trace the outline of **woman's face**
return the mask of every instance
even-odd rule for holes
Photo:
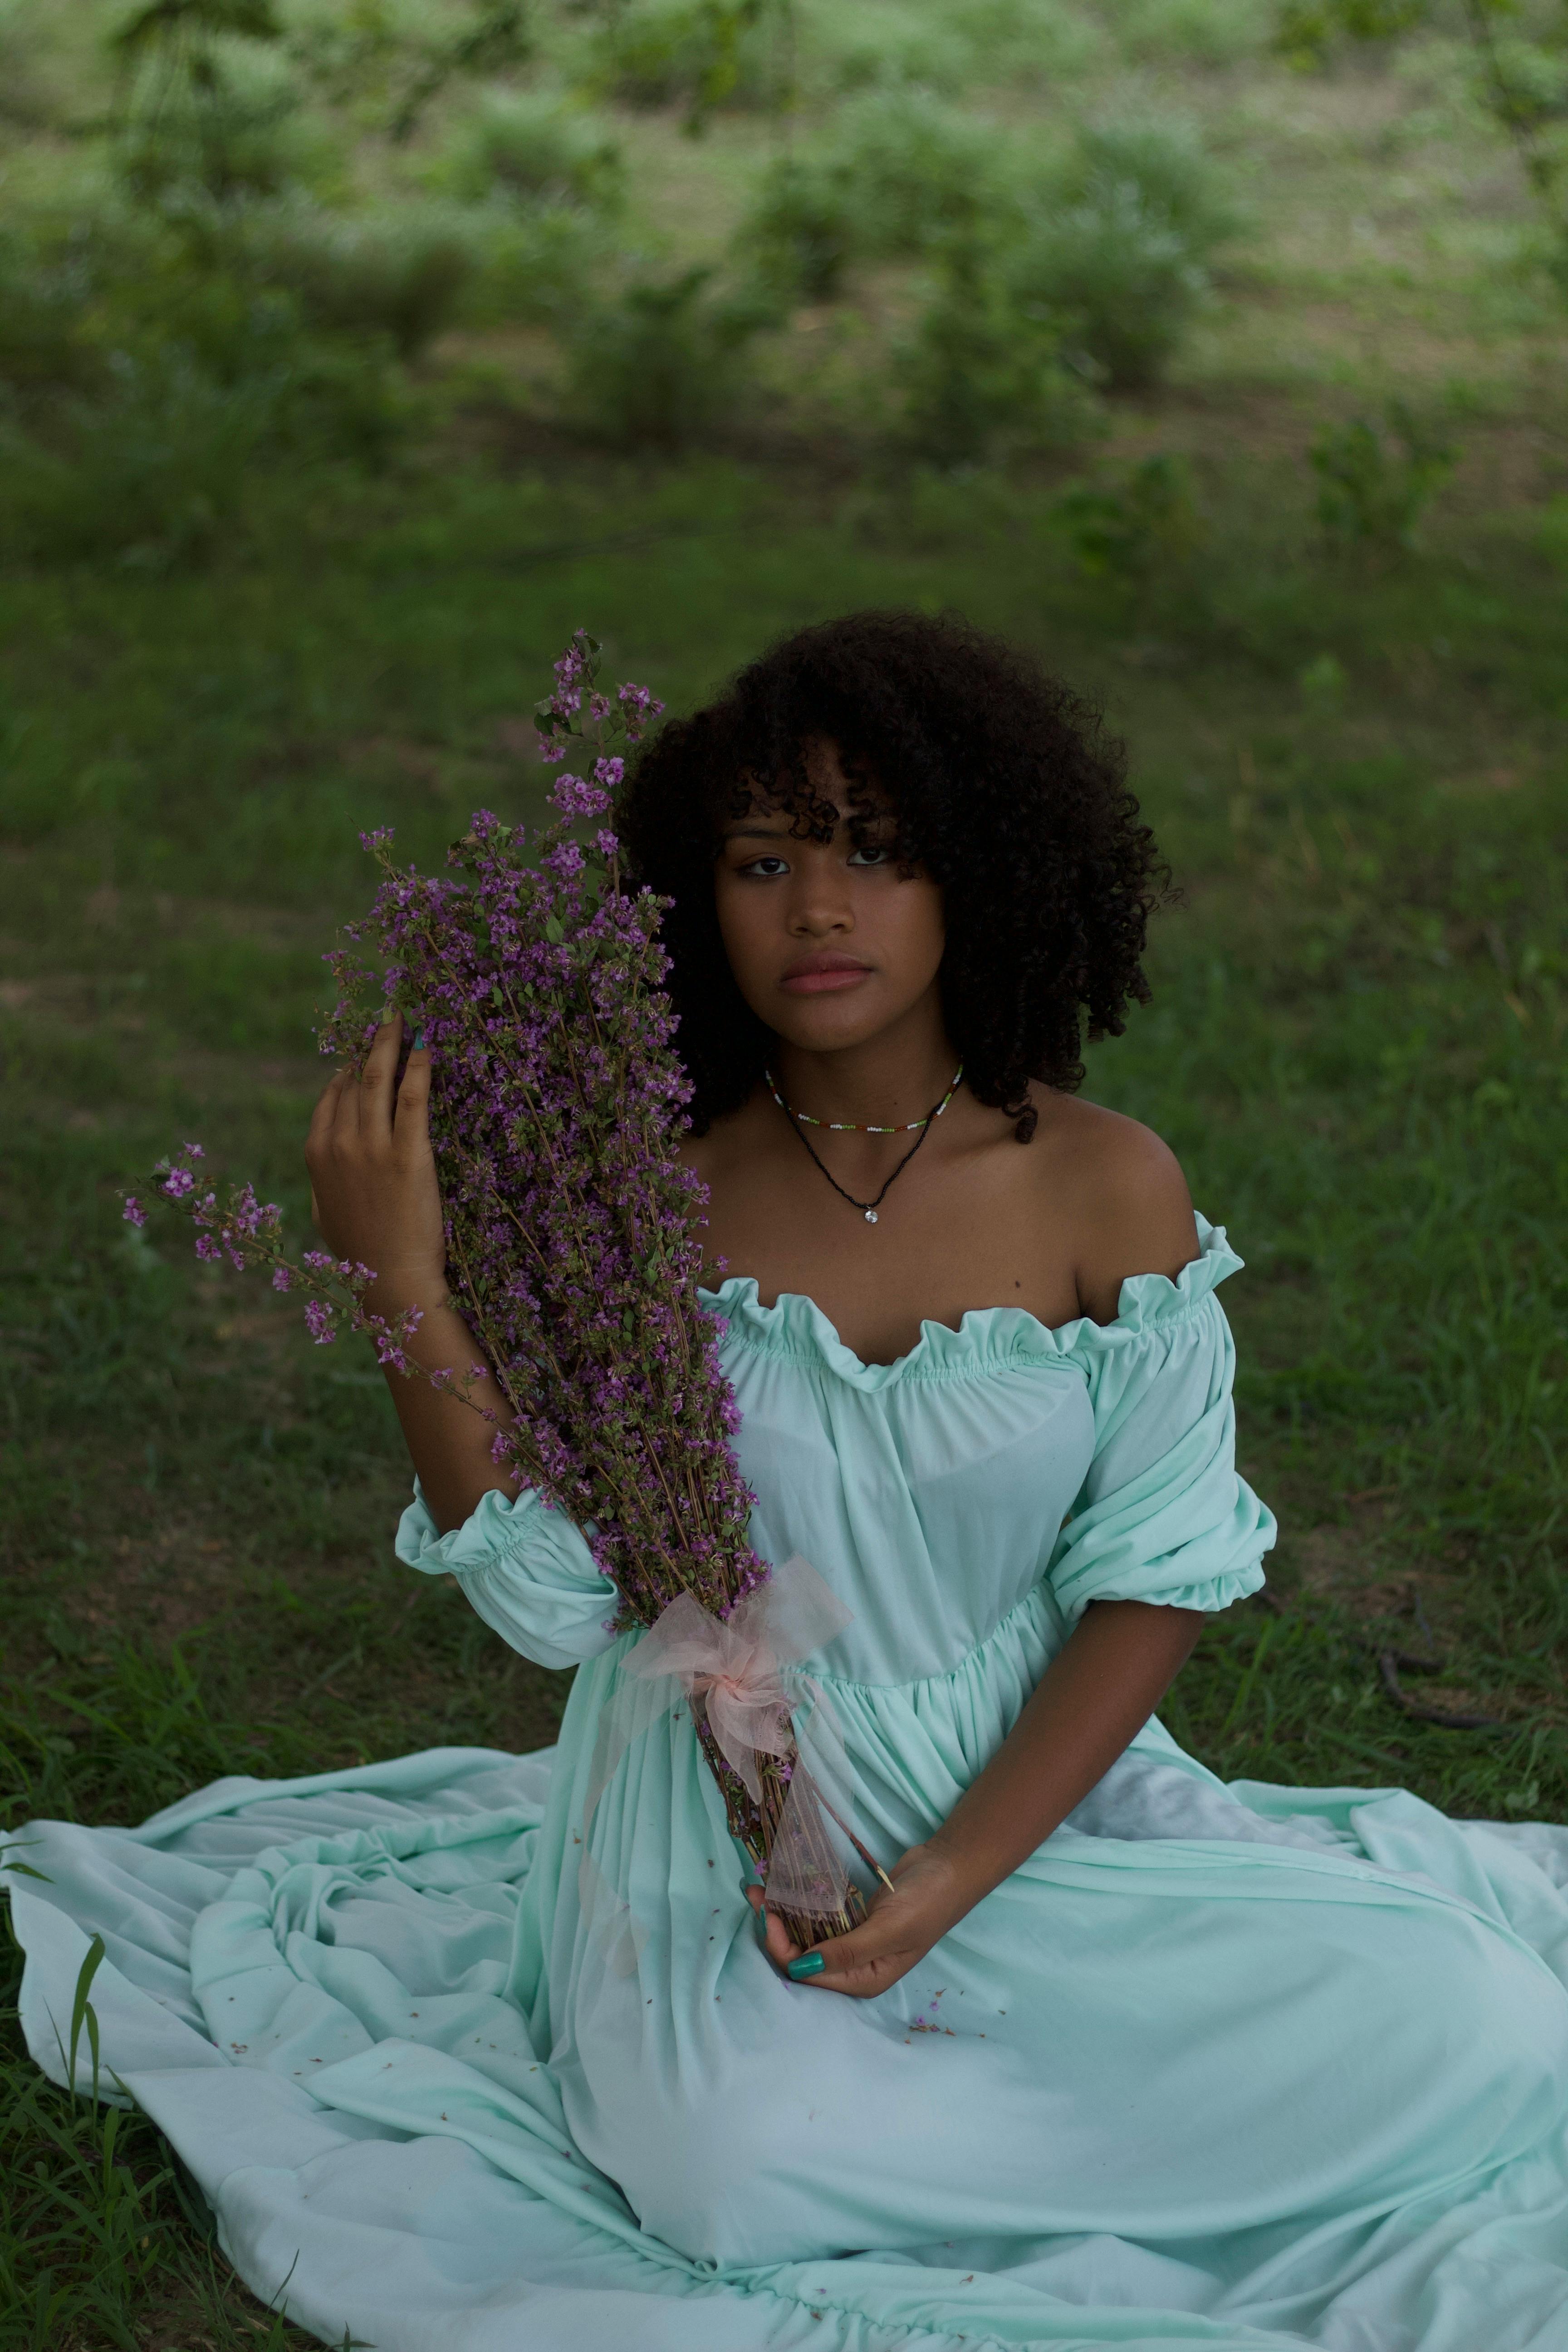
[[[933,994],[944,941],[942,893],[921,872],[901,877],[893,857],[891,820],[882,846],[874,819],[860,847],[849,833],[850,790],[834,745],[816,742],[806,752],[806,770],[815,793],[837,806],[841,821],[826,844],[792,837],[789,812],[755,807],[726,825],[716,867],[716,908],[722,940],[738,984],[749,1006],[777,1035],[805,1051],[832,1052],[866,1044]]]

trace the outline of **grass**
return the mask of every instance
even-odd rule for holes
[[[891,476],[857,452],[852,360],[899,311],[896,273],[796,320],[772,350],[775,405],[719,451],[679,464],[597,463],[537,422],[511,377],[538,364],[501,335],[448,342],[427,364],[426,435],[380,481],[262,481],[204,570],[0,569],[0,1039],[6,1108],[0,1247],[7,1623],[0,1705],[5,1812],[131,1822],[217,1773],[309,1771],[445,1741],[531,1747],[551,1738],[563,1683],[510,1655],[446,1587],[406,1576],[389,1551],[407,1474],[378,1376],[356,1354],[310,1349],[287,1305],[122,1226],[117,1192],[186,1134],[305,1217],[299,1144],[317,1079],[309,1034],[323,946],[368,888],[356,829],[392,821],[410,856],[430,859],[478,803],[523,814],[539,791],[527,719],[553,652],[581,620],[608,640],[613,666],[685,706],[773,631],[863,602],[951,603],[1032,645],[1107,701],[1183,892],[1157,931],[1153,1004],[1090,1057],[1089,1090],[1165,1133],[1249,1264],[1226,1297],[1238,1333],[1243,1465],[1281,1516],[1272,1594],[1215,1622],[1165,1710],[1174,1732],[1223,1773],[1300,1782],[1403,1783],[1462,1814],[1568,1820],[1568,1611],[1562,1571],[1568,1259],[1564,782],[1568,782],[1568,521],[1563,321],[1531,269],[1524,202],[1430,46],[1384,70],[1304,80],[1270,63],[1250,5],[1147,0],[1134,10],[1062,9],[1051,82],[969,96],[1022,124],[1154,97],[1194,113],[1240,173],[1253,235],[1167,389],[1113,405],[1097,479],[1157,451],[1189,461],[1196,520],[1131,575],[1082,576],[1056,504],[1080,456],[995,474]],[[145,2120],[94,2115],[38,2081],[7,2022],[0,2095],[0,2352],[300,2345],[227,2273],[199,2200]],[[1334,558],[1315,537],[1308,448],[1322,424],[1396,394],[1442,418],[1465,455],[1414,553]],[[693,146],[669,113],[622,118],[634,209],[677,260],[711,257],[743,207],[763,134],[732,113]],[[1405,1695],[1494,1725],[1459,1732],[1407,1713],[1379,1668],[1386,1651],[1436,1659]]]

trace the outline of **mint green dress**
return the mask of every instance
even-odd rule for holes
[[[79,1960],[96,1929],[109,1954],[94,1987],[106,2065],[167,2131],[216,2210],[223,2244],[250,2284],[329,2343],[351,2335],[386,2352],[885,2352],[1225,2346],[1237,2352],[1568,2352],[1568,1834],[1451,1822],[1404,1792],[1222,1785],[1152,1722],[1079,1811],[894,1989],[868,2003],[781,1981],[758,1948],[721,1803],[682,1707],[644,1727],[589,1814],[590,1759],[636,1637],[605,1629],[615,1601],[575,1529],[532,1496],[495,1496],[444,1538],[416,1499],[397,1542],[412,1571],[452,1576],[497,1634],[546,1666],[578,1666],[557,1748],[538,1757],[450,1748],[294,1782],[225,1780],[132,1831],[44,1824],[15,1904],[28,1958],[22,2013],[34,2054],[57,2074]],[[887,1367],[861,1364],[810,1301],[731,1280],[714,1297],[763,1555],[804,1554],[852,1615],[808,1664],[841,1724],[863,1840],[887,1863],[935,1830],[992,1755],[1087,1604],[1109,1597],[1217,1612],[1258,1587],[1274,1524],[1233,1467],[1232,1344],[1214,1288],[1239,1261],[1201,1221],[1202,1256],[1179,1277],[1129,1281],[1115,1322],[1047,1328],[1020,1309],[975,1311]]]

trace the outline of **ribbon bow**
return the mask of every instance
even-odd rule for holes
[[[756,1802],[763,1792],[758,1756],[796,1757],[768,1869],[769,1901],[787,1910],[819,1914],[842,1908],[849,1883],[821,1823],[826,1811],[879,1876],[884,1875],[848,1827],[853,1801],[840,1727],[831,1703],[812,1677],[789,1671],[852,1622],[851,1613],[805,1559],[796,1554],[723,1620],[711,1616],[689,1592],[670,1602],[622,1663],[626,1680],[602,1718],[585,1799],[579,1891],[589,1927],[606,1932],[617,1970],[630,1971],[642,1938],[626,1904],[607,1887],[589,1851],[588,1830],[599,1799],[631,1742],[684,1696],[701,1701],[716,1744]],[[808,1698],[809,1768],[802,1752],[802,1729],[791,1718]]]
[[[625,1663],[626,1672],[647,1681],[675,1676],[689,1698],[702,1700],[714,1740],[756,1801],[763,1791],[757,1755],[789,1756],[796,1746],[790,1723],[792,1695],[782,1670],[810,1654],[850,1623],[851,1615],[811,1566],[797,1554],[739,1604],[727,1621],[713,1617],[688,1592],[669,1603]],[[817,1685],[807,1677],[797,1677],[796,1691],[808,1691],[819,1707],[826,1705]]]

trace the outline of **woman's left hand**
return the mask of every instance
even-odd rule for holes
[[[774,1965],[796,1983],[869,2000],[886,1990],[922,1959],[939,1939],[971,1908],[974,1898],[963,1888],[953,1862],[924,1844],[909,1850],[891,1870],[892,1888],[879,1888],[862,1925],[808,1950],[791,1939],[776,1912],[766,1910],[766,1950]],[[747,1891],[754,1911],[765,1911],[763,1890],[754,1886]],[[821,1965],[799,1974],[803,1961],[818,1960]]]

